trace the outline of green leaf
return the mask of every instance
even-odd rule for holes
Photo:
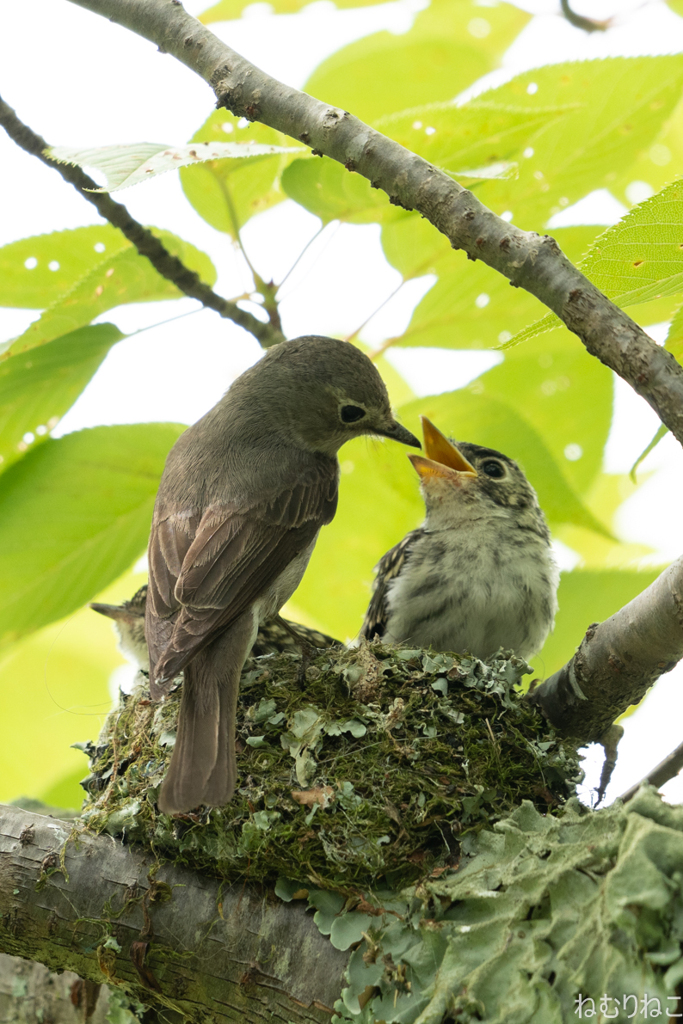
[[[683,182],[678,181],[670,185],[654,196],[638,205],[598,238],[581,264],[581,269],[597,286],[622,307],[644,302],[664,296],[683,292]]]
[[[257,122],[251,123],[242,118],[236,118],[223,108],[212,113],[190,141],[195,144],[206,142],[213,146],[217,142],[245,143],[274,147],[274,154],[250,157],[238,161],[228,160],[209,161],[196,166],[182,168],[180,172],[181,183],[186,196],[199,215],[213,227],[236,238],[239,231],[249,219],[285,198],[280,185],[280,174],[292,157],[288,144],[291,140],[275,130]]]
[[[171,424],[100,427],[45,441],[0,476],[0,645],[9,643],[76,610],[127,569],[146,547],[155,495],[168,451],[185,428]]]
[[[610,187],[617,177],[617,169],[626,168],[653,141],[678,102],[683,84],[683,55],[606,59],[551,65],[521,74],[506,84],[479,97],[479,102],[490,102],[530,110],[577,105],[576,109],[530,136],[527,145],[534,152],[520,164],[519,179],[513,182],[494,181],[482,183],[478,193],[483,202],[497,213],[511,210],[515,222],[527,229],[543,227],[550,216],[596,189]]]
[[[126,244],[92,268],[66,293],[61,295],[8,349],[12,355],[30,350],[87,324],[107,310],[126,303],[153,301],[179,297],[183,294],[171,282],[159,275],[147,258],[140,255],[132,244],[124,240]],[[155,234],[173,255],[177,256],[186,266],[197,272],[205,283],[212,285],[216,279],[216,272],[208,256],[169,232],[153,229]]]
[[[520,289],[513,294],[506,278],[480,261],[473,265],[463,252],[453,252],[447,239],[437,233],[429,222],[409,214],[382,227],[382,244],[388,260],[407,277],[430,273],[438,274],[438,280],[417,305],[407,329],[394,343],[404,346],[421,346],[457,348],[496,348],[506,344],[534,314],[541,314],[546,307],[535,297]],[[556,230],[555,235],[560,245],[570,258],[576,258],[583,253],[599,228],[575,227]]]
[[[556,529],[556,538],[580,556],[582,569],[632,569],[654,554],[654,549],[643,544],[620,540],[615,537],[607,538],[574,525],[564,524]],[[639,485],[625,473],[615,474],[603,472],[596,476],[589,489],[583,492],[583,500],[601,522],[614,526],[617,511],[622,504],[635,494]]]
[[[221,0],[200,15],[199,20],[204,24],[210,24],[217,21],[230,20],[240,18],[245,8],[251,4],[254,0]],[[314,0],[273,0],[269,5],[275,14],[293,14],[298,12],[309,5]],[[339,9],[343,9],[372,6],[389,1],[387,0],[335,0],[335,6]]]
[[[472,383],[468,389],[485,403],[490,395],[508,402],[536,429],[564,475],[580,493],[584,493],[601,471],[604,448],[611,428],[613,401],[613,381],[611,371],[588,353],[578,339],[566,329],[547,338],[539,339],[506,353],[505,360]]]
[[[592,282],[621,308],[683,293],[683,183],[678,180],[627,213],[617,224],[600,234],[578,267]],[[562,323],[554,313],[550,313],[517,333],[510,342],[511,347],[558,326]],[[673,346],[681,329],[680,320],[669,331]]]
[[[357,41],[333,54],[315,70],[305,86],[307,92],[337,106],[350,111],[365,121],[371,121],[385,114],[436,101],[449,101],[469,85],[495,67],[506,49],[528,21],[530,16],[506,3],[484,8],[475,8],[469,0],[436,0],[428,8],[418,14],[410,31],[401,35],[384,31]]]
[[[73,782],[60,797],[59,784],[74,776],[82,780],[87,773],[87,762],[80,750],[70,748],[72,743],[89,737],[96,739],[101,723],[112,705],[107,681],[122,659],[116,648],[111,621],[87,609],[81,609],[66,622],[56,623],[26,638],[7,652],[0,663],[0,685],[2,689],[2,714],[0,718],[0,801],[7,802],[22,794],[49,800],[63,807],[79,807],[84,791]],[[131,595],[144,580],[128,574],[104,595],[97,595],[101,600],[116,603]]]
[[[638,571],[616,570],[591,570],[577,569],[571,572],[562,574],[558,596],[559,608],[554,631],[549,637],[541,652],[531,662],[534,671],[541,677],[547,677],[563,666],[573,655],[585,632],[592,623],[604,621],[635,597],[656,579],[661,570]]]
[[[41,441],[70,407],[101,364],[112,345],[125,336],[112,324],[89,325],[55,340],[51,344],[37,349],[28,358],[25,354],[14,355],[0,363],[0,463],[3,470],[23,455],[29,445],[22,439],[29,432],[35,435],[35,444]]]
[[[0,306],[44,309],[67,292],[93,268],[103,262],[103,252],[107,258],[131,245],[121,233],[109,224],[54,232],[19,240],[0,248]]]
[[[368,223],[396,217],[398,210],[390,205],[388,196],[380,189],[373,189],[369,181],[356,173],[350,173],[341,164],[327,157],[294,160],[282,173],[282,187],[287,195],[309,211],[322,219],[324,224],[336,219],[352,223]]]
[[[48,155],[58,162],[73,165],[94,167],[104,174],[107,186],[91,190],[100,193],[118,191],[172,170],[209,161],[229,159],[239,159],[283,153],[298,153],[304,149],[300,146],[276,146],[245,142],[214,142],[191,143],[183,146],[143,143],[107,146],[88,149],[75,149],[67,147],[54,147],[47,150]]]
[[[454,102],[429,104],[381,117],[375,121],[374,127],[403,146],[456,176],[501,177],[500,166],[514,162],[516,169],[531,136],[576,109],[576,104],[554,107],[531,109],[486,101],[477,98],[458,107]],[[485,173],[495,168],[497,173]]]
[[[667,337],[665,344],[665,348],[672,353],[679,363],[683,363],[683,305],[675,313],[671,321]]]

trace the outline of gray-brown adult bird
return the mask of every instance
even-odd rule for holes
[[[420,448],[418,440],[393,419],[386,389],[375,367],[365,355],[349,343],[321,337],[305,337],[277,345],[235,381],[215,407],[182,435],[168,456],[156,502],[149,545],[149,587],[146,616],[146,632],[150,656],[150,691],[154,700],[164,696],[181,669],[184,675],[178,732],[169,770],[160,790],[159,807],[166,813],[186,811],[200,804],[221,806],[230,800],[236,785],[234,734],[239,674],[261,622],[272,617],[294,592],[304,572],[321,527],[331,521],[336,511],[339,468],[336,451],[349,439],[364,434],[382,435]]]
[[[524,659],[539,651],[552,627],[557,607],[558,570],[551,553],[549,532],[535,493],[518,464],[500,452],[471,443],[449,441],[426,417],[422,417],[425,456],[409,455],[419,475],[427,516],[422,527],[410,532],[379,561],[373,592],[360,635],[365,638],[379,637],[386,643],[404,642],[441,651],[468,652],[483,660],[501,648],[513,650]]]

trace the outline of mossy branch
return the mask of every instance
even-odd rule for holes
[[[322,936],[300,902],[287,904],[265,898],[262,892],[243,884],[231,886],[169,863],[159,867],[151,850],[134,850],[106,835],[96,836],[68,823],[11,806],[0,806],[0,952],[38,961],[53,971],[70,970],[93,982],[106,982],[145,1003],[197,1019],[197,1012],[209,1010],[216,1024],[238,1020],[262,1024],[265,1008],[277,1019],[304,1024],[329,1020],[331,1006],[339,993],[347,957]],[[64,866],[60,868],[60,850],[64,850]]]

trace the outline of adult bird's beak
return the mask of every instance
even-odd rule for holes
[[[400,424],[392,420],[388,428],[375,431],[383,436],[407,445],[418,448],[422,447],[420,442],[413,434]]]
[[[459,477],[463,476],[474,477],[478,475],[476,470],[462,454],[457,447],[444,436],[431,422],[427,417],[422,416],[421,420],[423,431],[425,453],[426,457],[411,454],[407,455],[422,479],[434,476],[452,478],[454,473]]]

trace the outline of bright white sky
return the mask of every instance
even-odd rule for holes
[[[169,56],[159,55],[150,43],[64,0],[23,0],[4,9],[0,53],[0,93],[25,122],[55,145],[81,147],[144,141],[178,144],[187,140],[213,109],[213,95],[202,81]],[[192,423],[216,402],[233,378],[257,358],[261,349],[245,333],[208,311],[201,311],[118,344],[57,430],[59,434],[98,424],[163,420]],[[377,226],[330,226],[316,240],[283,289],[281,312],[286,335],[352,333],[394,291],[401,279],[382,257]],[[575,8],[597,19],[617,15],[609,32],[587,35],[559,17],[559,0],[519,0],[535,16],[505,55],[502,68],[481,80],[468,95],[542,63],[616,55],[683,52],[683,22],[661,0],[586,0]],[[274,76],[298,88],[322,59],[342,45],[379,29],[405,32],[425,0],[399,0],[376,7],[338,11],[329,0],[318,0],[298,15],[273,17],[267,4],[254,4],[240,22],[211,26],[230,45]],[[13,197],[0,212],[0,245],[30,235],[100,222],[96,214],[58,176],[21,151],[0,132],[0,164],[4,197]],[[619,513],[620,536],[653,546],[658,564],[681,554],[680,510],[683,504],[683,451],[669,436],[642,466],[653,475]],[[220,274],[216,289],[228,297],[249,287],[244,265],[227,240],[204,223],[187,203],[176,175],[169,174],[123,192],[119,198],[141,222],[166,227],[210,254]],[[683,707],[683,671],[681,667],[661,680],[638,712],[629,719],[609,797],[614,798],[679,744]],[[288,201],[255,218],[244,228],[243,241],[252,261],[265,279],[281,280],[320,222]],[[498,360],[493,353],[401,349],[389,357],[419,395],[460,387]],[[606,470],[626,471],[654,433],[659,422],[643,400],[617,380],[615,420],[606,455]],[[401,332],[430,281],[425,278],[406,287],[366,325],[360,337],[372,345]],[[196,309],[195,301],[188,300],[121,307],[101,317],[129,332]],[[572,223],[611,224],[625,209],[604,189],[561,214],[549,227]],[[0,309],[0,342],[22,332],[37,312]],[[670,799],[683,800],[683,778],[665,787]],[[185,9],[198,14],[209,1],[185,0]],[[31,61],[16,41],[31,33]],[[659,324],[650,333],[660,342],[666,330]],[[479,7],[493,6],[498,0],[479,0]]]

